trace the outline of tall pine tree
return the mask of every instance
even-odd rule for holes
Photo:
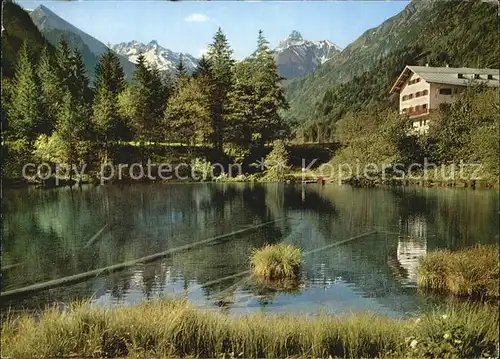
[[[43,119],[43,109],[41,99],[41,91],[34,68],[28,47],[25,41],[20,50],[14,80],[12,85],[11,102],[7,116],[8,122],[8,132],[10,137],[17,139],[25,138],[31,143],[33,143],[38,134],[46,130]]]
[[[57,70],[57,65],[53,56],[45,46],[41,53],[37,69],[37,73],[41,87],[41,98],[43,109],[43,114],[46,124],[46,129],[45,133],[49,133],[53,130],[60,107],[62,103],[64,93],[62,87],[62,82],[59,76],[59,72]]]
[[[215,149],[222,151],[224,141],[223,137],[223,133],[225,118],[227,112],[228,94],[232,86],[232,68],[234,64],[232,57],[232,52],[227,39],[221,28],[219,28],[214,36],[213,41],[208,50],[208,59],[210,60],[214,84],[214,89],[212,99],[212,126],[213,132],[212,141]]]
[[[261,29],[258,34],[257,49],[257,53],[254,62],[254,82],[257,101],[255,107],[255,117],[252,124],[253,137],[257,145],[262,146],[280,137],[285,129],[285,125],[280,112],[289,108],[282,85],[282,79],[279,74],[276,62]]]
[[[181,54],[180,53],[179,62],[176,68],[176,74],[178,78],[181,77],[185,76],[187,75],[187,71],[184,64],[183,59],[183,55]]]
[[[64,37],[61,37],[57,47],[56,55],[57,71],[59,75],[60,80],[64,88],[63,91],[71,89],[72,85],[72,77],[73,70],[72,55],[71,50],[67,42]]]
[[[194,72],[193,73],[193,77],[204,76],[210,76],[212,75],[211,68],[210,60],[203,54],[201,58],[199,59],[198,64]]]
[[[127,139],[129,132],[124,117],[120,116],[118,101],[118,96],[126,88],[126,84],[123,69],[116,54],[109,49],[99,58],[96,68],[95,92],[92,109],[92,124],[99,143],[101,160],[104,164],[109,161],[111,141]]]
[[[80,102],[81,105],[89,105],[91,101],[91,92],[89,86],[89,79],[86,73],[86,69],[81,54],[77,48],[74,49],[71,55],[71,73],[70,90],[75,100]]]
[[[164,84],[162,74],[156,66],[150,67],[146,62],[143,54],[140,54],[137,61],[130,95],[133,102],[132,119],[135,132],[138,140],[142,142],[149,141],[157,141],[163,139],[161,126],[165,107],[167,100],[167,93],[168,87]]]
[[[110,91],[115,94],[121,93],[126,87],[126,82],[123,68],[120,63],[118,56],[112,50],[108,48],[101,56],[95,68],[95,76],[94,87],[98,89],[104,86]]]

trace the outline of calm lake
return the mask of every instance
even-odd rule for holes
[[[51,303],[90,298],[99,305],[131,304],[165,295],[184,297],[199,306],[241,314],[260,311],[306,313],[328,312],[337,314],[368,310],[392,316],[405,316],[426,310],[436,304],[437,298],[417,292],[416,285],[418,258],[427,252],[440,248],[459,248],[479,243],[497,243],[499,233],[499,191],[437,188],[392,188],[360,189],[334,185],[234,184],[193,183],[189,184],[138,184],[122,186],[85,186],[81,189],[4,189],[3,197],[2,292],[123,262],[277,219],[283,219],[262,227],[182,251],[147,264],[138,264],[119,272],[99,275],[81,283],[2,300],[2,308],[40,308]],[[253,248],[277,241],[299,245],[306,252],[301,289],[290,293],[282,293],[258,284],[248,276],[248,258]],[[367,232],[371,234],[347,240]]]

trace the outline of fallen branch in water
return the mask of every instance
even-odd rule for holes
[[[286,219],[286,217],[254,225],[246,228],[221,235],[196,242],[188,244],[150,255],[133,260],[81,273],[53,280],[3,292],[0,297],[4,298],[10,296],[18,295],[47,289],[62,286],[79,282],[98,276],[105,272],[109,273],[133,266],[140,263],[144,263],[154,261],[174,253],[186,250],[205,244],[240,234],[266,226],[276,222],[282,221]]]
[[[304,255],[308,255],[314,253],[333,247],[349,242],[353,240],[368,236],[377,233],[377,230],[371,230],[373,231],[366,232],[349,238],[335,243],[311,250],[307,252],[304,252]]]
[[[85,244],[84,248],[86,248],[93,244],[99,237],[102,233],[107,227],[108,225],[106,224]]]

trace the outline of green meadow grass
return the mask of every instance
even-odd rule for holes
[[[475,296],[495,298],[499,296],[499,245],[480,245],[475,247],[465,249],[453,252],[449,250],[441,250],[427,254],[420,262],[418,278],[418,283],[420,287],[459,296]]]
[[[267,245],[253,251],[250,258],[250,262],[254,276],[266,280],[282,280],[286,279],[293,280],[300,278],[300,271],[303,260],[302,250],[291,245],[285,244],[276,244],[272,245]]]
[[[230,357],[261,358],[312,357],[316,358],[347,357],[466,357],[494,356],[498,343],[498,314],[496,309],[484,304],[463,305],[443,313],[430,314],[417,319],[393,319],[368,313],[362,313],[341,317],[324,315],[312,316],[285,315],[254,315],[236,317],[195,308],[182,300],[165,299],[136,305],[105,308],[87,303],[74,303],[64,313],[53,307],[37,314],[10,315],[3,321],[1,341],[2,357],[122,357],[157,357],[168,358],[187,357],[210,358]]]

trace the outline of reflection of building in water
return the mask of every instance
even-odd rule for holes
[[[417,239],[423,242],[426,242],[427,238],[427,223],[426,219],[422,216],[412,216],[407,219],[407,225],[408,235],[412,238]]]
[[[419,259],[427,253],[427,223],[423,217],[417,216],[408,218],[407,225],[407,235],[399,237],[396,254],[396,257],[389,261],[391,266],[396,272],[402,283],[407,285],[409,284],[413,285],[416,284]]]
[[[419,260],[422,256],[426,254],[427,250],[427,246],[425,241],[421,241],[417,239],[412,238],[408,238],[408,240],[398,241],[397,256],[398,261],[402,268],[404,268],[406,272],[406,277],[403,281],[409,284],[415,284],[417,279],[417,272]]]

